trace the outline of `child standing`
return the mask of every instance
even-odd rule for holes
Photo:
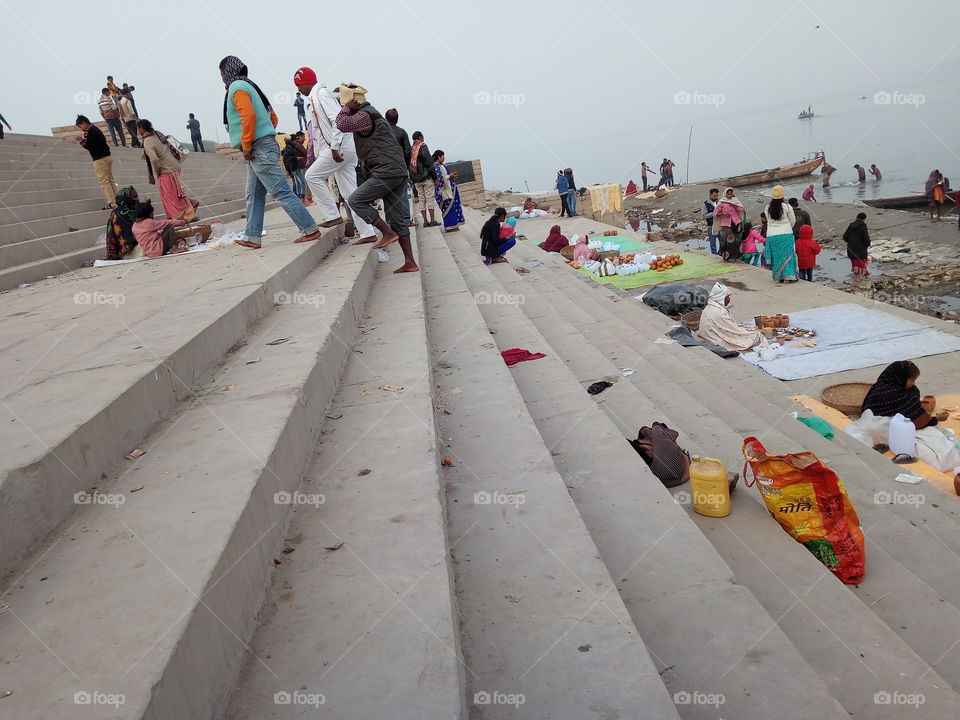
[[[798,238],[795,244],[795,249],[798,260],[798,270],[800,280],[813,281],[813,269],[816,264],[816,257],[822,249],[813,237],[813,228],[809,225],[801,225]]]
[[[744,238],[742,242],[742,258],[743,262],[756,266],[760,264],[760,260],[765,246],[765,238],[758,231],[754,230],[751,222],[746,222],[743,227]]]

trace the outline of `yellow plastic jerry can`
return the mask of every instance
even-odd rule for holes
[[[690,473],[693,509],[699,514],[710,517],[724,517],[730,514],[731,508],[729,489],[728,473],[723,463],[719,459],[708,458],[702,459],[694,454],[690,468]]]

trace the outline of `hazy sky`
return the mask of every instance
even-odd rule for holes
[[[488,187],[546,187],[558,167],[574,166],[581,182],[622,181],[638,157],[656,165],[663,155],[683,155],[688,125],[724,122],[735,132],[739,118],[780,107],[793,114],[809,102],[887,92],[909,93],[942,85],[956,88],[960,61],[960,2],[826,1],[712,3],[688,1],[671,3],[606,0],[546,3],[385,0],[269,4],[261,1],[169,0],[163,3],[103,4],[0,0],[4,19],[0,31],[0,110],[17,131],[46,134],[51,126],[71,124],[78,112],[97,117],[95,102],[107,74],[136,86],[137,108],[159,128],[187,140],[186,113],[195,112],[207,139],[226,138],[220,120],[224,92],[217,67],[223,55],[236,54],[249,64],[251,76],[274,101],[283,129],[295,128],[292,75],[299,66],[311,66],[329,86],[348,80],[368,87],[368,99],[382,111],[395,105],[408,132],[422,130],[431,149],[444,148],[449,159],[481,158]],[[672,136],[670,149],[661,149],[667,133]]]

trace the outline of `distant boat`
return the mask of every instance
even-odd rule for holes
[[[928,197],[924,194],[915,194],[913,195],[889,198],[863,199],[864,203],[872,207],[886,209],[896,209],[927,206],[930,202]],[[946,191],[945,197],[957,202],[960,191]]]
[[[801,111],[798,115],[798,119],[809,119],[814,117],[814,113],[812,110],[812,106],[808,105],[807,111]]]
[[[817,152],[811,158],[787,165],[761,171],[730,177],[725,180],[726,186],[737,187],[767,183],[811,174],[825,161],[823,152]]]

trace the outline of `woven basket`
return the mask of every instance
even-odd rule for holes
[[[698,311],[689,312],[680,316],[680,320],[683,326],[689,329],[693,333],[698,332],[702,310],[696,310]]]
[[[848,415],[859,415],[867,393],[872,386],[872,383],[843,383],[824,388],[821,393],[821,401],[826,405]]]
[[[572,245],[568,245],[560,249],[559,253],[563,258],[569,261],[572,261],[574,257],[574,251],[575,247]]]

